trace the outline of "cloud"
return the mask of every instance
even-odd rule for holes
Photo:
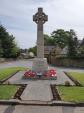
[[[48,15],[48,21],[44,26],[44,30],[46,34],[47,32],[49,35],[52,31],[57,29],[62,28],[66,30],[73,29],[75,30],[80,40],[84,35],[84,17],[83,13],[84,7],[84,0],[0,0],[0,22],[6,27],[8,32],[12,33],[16,38],[16,40],[19,46],[23,48],[28,48],[35,45],[36,43],[36,35],[37,37],[36,25],[33,21],[32,19],[32,15],[36,13],[38,7],[42,7],[44,8],[44,12]]]

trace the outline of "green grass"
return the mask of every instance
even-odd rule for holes
[[[80,87],[72,86],[68,87],[64,86],[57,86],[57,87],[59,94],[60,95],[62,100],[64,101],[77,102],[84,102],[84,87]]]
[[[11,76],[11,75],[19,70],[19,71],[27,69],[23,67],[10,67],[12,68],[8,68],[0,69],[0,80],[6,79],[7,77]]]
[[[68,74],[78,81],[83,85],[84,85],[84,73],[76,72],[68,72]]]
[[[0,99],[2,100],[3,99],[8,100],[6,99],[11,99],[13,97],[17,90],[20,86],[8,85],[0,85]]]

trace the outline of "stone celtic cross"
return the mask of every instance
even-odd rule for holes
[[[48,16],[44,13],[42,8],[38,8],[38,12],[34,15],[33,16],[33,20],[37,25],[37,58],[44,58],[44,42],[43,29],[43,25],[47,20],[48,22]]]

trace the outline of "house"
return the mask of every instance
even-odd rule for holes
[[[44,53],[45,55],[49,55],[50,53],[56,46],[44,46]]]
[[[46,46],[44,47],[44,51],[45,57],[49,57],[49,55],[52,55],[58,57],[62,56],[66,56],[68,52],[68,46],[65,46],[63,49],[61,48],[57,45],[58,46]]]
[[[68,50],[68,46],[65,46],[62,50],[60,54],[62,56],[67,56]]]

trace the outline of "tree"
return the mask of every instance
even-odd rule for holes
[[[81,46],[84,46],[84,37],[81,43]]]
[[[35,46],[33,47],[28,49],[28,52],[31,52],[35,54],[33,55],[37,55],[37,47]]]
[[[1,41],[0,39],[0,57],[4,56],[3,55],[3,51]]]
[[[9,35],[9,34],[6,30],[1,24],[0,27],[0,34],[1,46],[3,51],[2,56],[6,58],[10,58],[14,57],[12,58],[17,57],[18,52],[19,50],[15,42],[15,37],[13,35]]]
[[[62,30],[64,29],[59,29],[57,30],[52,32],[51,36],[54,38],[55,45],[57,45],[62,48],[63,48],[67,45],[69,36],[69,32]]]
[[[79,56],[84,57],[84,37],[80,45],[79,50]]]
[[[57,46],[57,45],[61,48],[63,49],[66,45],[68,48],[68,55],[67,53],[68,57],[76,57],[78,55],[77,51],[78,53],[79,43],[79,42],[76,34],[74,30],[72,28],[70,31],[66,31],[62,29],[58,29],[58,30],[52,32],[51,35],[52,36],[50,36],[46,34],[44,34],[44,45],[47,46],[45,45],[51,46],[52,45]],[[29,49],[29,51],[34,53],[36,56],[36,46],[34,47]],[[83,42],[81,43],[84,43],[84,39]]]
[[[49,36],[46,34],[44,34],[44,45],[50,45],[48,46],[53,45],[55,45],[55,42],[53,37]]]
[[[76,38],[76,33],[75,35],[74,29],[73,31],[71,28],[70,33],[68,40],[68,56],[71,57],[76,57],[77,55],[77,47],[76,49],[77,45],[75,42],[76,40],[73,39]]]

